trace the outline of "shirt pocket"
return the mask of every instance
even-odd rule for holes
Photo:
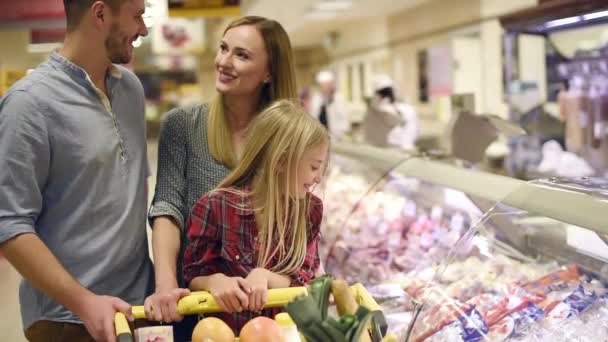
[[[254,268],[254,264],[253,249],[248,246],[245,246],[242,242],[224,241],[221,252],[221,257],[230,263],[235,264],[241,265],[248,269],[248,270]]]

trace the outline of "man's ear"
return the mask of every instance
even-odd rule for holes
[[[110,13],[110,9],[105,2],[101,1],[95,1],[91,7],[88,14],[90,19],[95,25],[95,27],[99,30],[103,28],[107,22],[109,18]]]

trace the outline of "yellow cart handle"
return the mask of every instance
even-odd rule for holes
[[[133,336],[127,319],[125,315],[118,311],[115,315],[114,320],[115,330],[118,342],[133,342]]]
[[[178,305],[178,313],[181,315],[187,315],[222,312],[222,308],[217,303],[214,298],[209,292],[203,291],[195,292],[179,300]],[[264,308],[270,308],[283,307],[300,295],[308,295],[307,287],[290,287],[292,288],[274,289],[268,291],[267,301]],[[116,333],[119,342],[126,341],[132,341],[132,336],[127,319],[123,313],[116,313],[114,321]],[[132,306],[132,313],[135,319],[146,319],[144,306]]]
[[[354,296],[357,303],[371,311],[381,311],[381,308],[374,299],[373,297],[361,283],[354,284],[350,288]]]
[[[222,308],[217,303],[214,298],[209,292],[202,291],[200,292],[194,292],[190,295],[182,298],[178,303],[178,313],[183,316],[187,315],[222,312]],[[306,287],[291,287],[293,288],[271,289],[268,292],[267,301],[264,308],[270,308],[283,307],[298,296],[308,294]],[[132,313],[135,319],[146,319],[144,306],[132,306]]]
[[[180,315],[186,315],[221,312],[222,310],[210,293],[204,291],[202,292],[195,292],[190,295],[183,298],[178,302],[178,311]],[[267,304],[263,307],[268,308],[283,307],[300,295],[308,295],[307,287],[291,287],[293,288],[275,289],[268,290]],[[381,311],[380,307],[362,284],[358,283],[350,287],[357,302],[371,311]],[[133,341],[132,333],[125,315],[121,313],[116,313],[114,322],[118,342],[126,342]],[[145,311],[143,306],[132,306],[132,313],[135,319],[146,319]]]

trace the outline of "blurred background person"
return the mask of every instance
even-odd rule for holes
[[[399,101],[395,98],[394,83],[389,76],[381,74],[375,76],[373,84],[374,91],[374,95],[370,102],[368,111],[363,122],[363,131],[365,142],[378,147],[395,146],[404,149],[413,149],[418,135],[418,124],[417,115],[412,105]]]
[[[320,121],[328,130],[333,137],[337,139],[342,139],[346,133],[350,130],[350,122],[349,117],[344,100],[337,90],[336,85],[336,79],[333,72],[326,70],[322,70],[317,74],[316,79],[318,87],[318,92],[312,95],[310,102],[310,113]]]
[[[310,113],[311,109],[311,89],[308,87],[304,87],[299,93],[299,102],[301,106],[306,112]]]

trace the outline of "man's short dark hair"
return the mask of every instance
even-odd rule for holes
[[[83,16],[86,12],[95,2],[100,0],[63,0],[66,15],[67,27],[67,31],[72,31],[77,28]],[[117,12],[120,8],[120,6],[127,0],[101,0],[109,6],[113,12]]]

